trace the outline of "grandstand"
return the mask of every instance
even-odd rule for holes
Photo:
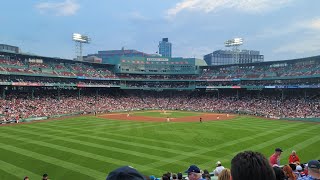
[[[2,100],[1,118],[9,122],[18,118],[22,120],[27,118],[75,113],[88,113],[96,111],[105,112],[117,110],[148,109],[152,108],[181,109],[251,114],[265,117],[280,118],[320,118],[319,101],[320,95],[318,90],[320,86],[320,56],[291,60],[234,65],[212,66],[197,66],[196,59],[149,57],[120,57],[111,64],[90,63],[57,58],[53,58],[2,52],[0,59],[0,84]],[[25,104],[36,104],[44,98],[50,107],[56,99],[60,99],[61,109],[50,112],[45,107],[40,112],[26,114],[23,110],[28,109]],[[16,111],[8,111],[12,99],[23,102]],[[111,108],[100,104],[92,104],[92,106],[86,106],[87,102],[95,102],[102,99],[107,105],[111,101],[116,105]],[[134,101],[129,105],[124,105],[120,102],[128,96]],[[78,102],[71,109],[68,101]],[[68,111],[64,108],[69,105]],[[110,92],[115,95],[111,97]],[[180,103],[173,103],[180,100]]]

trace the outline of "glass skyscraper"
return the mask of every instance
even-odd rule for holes
[[[168,40],[168,38],[163,38],[162,41],[159,42],[159,54],[163,55],[161,56],[164,57],[172,57],[172,45]]]

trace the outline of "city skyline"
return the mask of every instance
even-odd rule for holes
[[[126,49],[134,49],[151,54],[158,51],[159,38],[168,37],[173,45],[173,57],[195,57],[203,59],[204,55],[220,49],[226,49],[223,44],[225,40],[241,36],[244,40],[244,44],[241,49],[259,50],[265,57],[265,61],[290,59],[318,55],[320,54],[320,15],[316,12],[320,2],[315,0],[311,0],[306,3],[295,0],[268,1],[264,0],[219,0],[215,1],[207,0],[172,0],[154,1],[142,0],[133,2],[126,0],[119,1],[111,0],[106,2],[96,1],[72,0],[45,1],[32,0],[20,1],[15,0],[2,2],[0,9],[0,19],[2,27],[0,31],[0,44],[7,44],[21,47],[22,51],[50,57],[73,58],[75,49],[72,39],[72,33],[79,33],[87,35],[92,38],[92,43],[84,46],[84,54],[91,54],[101,50]]]

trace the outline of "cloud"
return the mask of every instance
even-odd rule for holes
[[[320,30],[320,16],[319,18],[315,18],[306,23],[307,27],[311,28],[309,29]]]
[[[290,41],[289,43],[283,44],[279,47],[273,50],[273,52],[278,53],[284,53],[282,52],[299,54],[306,53],[319,52],[320,50],[320,18],[318,17],[310,20],[300,21],[290,27],[291,28],[290,33],[292,34],[286,34],[288,35],[295,36],[294,41]],[[284,32],[289,32],[287,27],[286,29],[278,29],[281,35]]]
[[[312,32],[320,30],[320,17],[316,17],[316,18],[305,20],[295,20],[295,22],[292,22],[281,26],[275,27],[269,27],[263,30],[252,37],[251,38],[256,40],[257,39],[262,39],[279,37],[288,36],[292,36],[293,34],[302,35],[297,33],[305,32],[312,33]]]
[[[52,13],[56,15],[57,16],[70,16],[76,14],[77,11],[79,10],[80,6],[75,0],[66,0],[62,2],[44,2],[36,4],[35,8],[36,7],[41,13]]]
[[[191,11],[198,11],[206,13],[220,11],[218,10],[227,9],[234,9],[238,11],[250,13],[258,13],[268,11],[279,8],[283,7],[285,5],[289,4],[289,3],[294,0],[183,0],[183,1],[176,4],[176,6],[168,10],[167,11],[167,17],[173,17],[177,15],[179,13],[186,10]]]
[[[276,53],[292,53],[297,54],[312,53],[316,53],[320,51],[320,36],[315,34],[315,36],[314,37],[304,38],[297,41],[288,43],[283,45],[282,46],[277,48],[272,52]]]

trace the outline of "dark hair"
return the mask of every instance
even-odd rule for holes
[[[235,180],[275,180],[276,178],[274,172],[272,168],[269,164],[267,160],[262,154],[258,152],[248,151],[238,153],[232,160],[231,163],[231,171],[232,179]]]
[[[167,172],[166,175],[170,180],[171,178],[171,172]]]
[[[282,169],[278,167],[273,167],[274,173],[275,171],[276,180],[285,180],[285,178],[286,178],[284,173]]]
[[[23,178],[25,179],[24,180],[28,179],[30,177],[27,176]]]
[[[177,175],[175,174],[173,174],[172,177],[172,179],[177,179]]]
[[[210,174],[205,174],[205,178],[202,178],[204,179],[208,178],[206,179],[211,179],[211,178]]]
[[[289,165],[294,172],[296,169],[296,165],[294,164],[289,164]]]
[[[48,178],[48,174],[44,173],[46,174],[43,174],[42,180],[47,180]]]
[[[206,177],[207,174],[208,176],[209,172],[206,168],[204,171],[203,169],[202,179],[205,179]]]
[[[203,173],[202,175],[202,179],[205,179],[205,175],[207,175]]]
[[[183,177],[182,173],[180,171],[177,175],[179,180],[181,180]]]
[[[170,180],[170,178],[165,174],[163,174],[162,179],[163,180]]]

